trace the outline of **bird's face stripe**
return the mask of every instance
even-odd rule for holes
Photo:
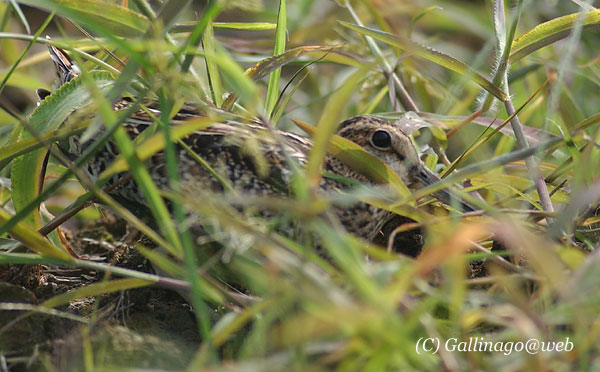
[[[59,81],[60,85],[64,84],[80,74],[81,72],[80,68],[78,67],[66,53],[65,51],[59,48],[49,45],[49,50],[51,58],[56,67],[56,71]]]

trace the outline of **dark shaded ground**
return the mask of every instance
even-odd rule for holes
[[[94,366],[115,366],[164,369],[171,370],[184,368],[192,358],[201,341],[191,308],[183,298],[173,291],[155,287],[146,287],[76,300],[56,309],[62,312],[79,316],[91,321],[87,324],[60,316],[23,311],[0,311],[0,357],[10,371],[40,370],[77,371],[84,369],[85,354],[93,355]],[[23,303],[35,306],[52,297],[83,286],[103,280],[105,273],[87,270],[40,266],[16,266],[2,267],[0,274],[0,302]],[[152,272],[152,267],[142,255],[133,248],[133,244],[140,236],[130,231],[124,222],[107,213],[103,219],[82,229],[68,239],[74,251],[87,258],[141,271]],[[423,237],[418,229],[397,235],[393,249],[411,256],[417,256],[423,245]],[[399,216],[386,225],[376,243],[385,247],[388,237],[398,225],[413,222]]]
[[[141,368],[180,369],[185,367],[192,357],[200,342],[194,317],[190,307],[183,298],[173,291],[155,287],[146,287],[80,299],[56,309],[62,312],[86,317],[92,320],[87,324],[54,315],[34,313],[29,314],[25,311],[0,311],[0,365],[5,364],[9,371],[39,370],[76,371],[84,370],[84,353],[94,354],[94,366],[135,366]],[[102,280],[105,273],[79,269],[69,269],[43,266],[11,266],[0,268],[0,302],[21,303],[36,305],[52,297],[70,290]],[[109,216],[83,229],[68,240],[77,254],[87,254],[93,259],[133,269],[151,272],[151,266],[131,245],[132,236],[124,223]]]

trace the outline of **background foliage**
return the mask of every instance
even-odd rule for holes
[[[186,356],[176,368],[231,370],[508,370],[594,370],[599,369],[597,235],[598,164],[599,12],[597,1],[463,1],[387,0],[335,1],[322,0],[190,2],[182,1],[29,0],[0,3],[0,231],[1,235],[0,270],[24,266],[74,268],[106,273],[103,281],[78,287],[29,307],[5,291],[0,306],[4,313],[45,314],[46,319],[63,319],[81,340],[82,355],[68,355],[66,365],[91,370],[140,367],[151,350],[140,347],[123,359],[107,357],[93,336],[117,331],[97,327],[98,313],[76,315],[68,303],[155,284],[188,292],[201,342],[180,343],[168,352]],[[310,242],[288,239],[271,231],[273,221],[243,216],[232,209],[230,195],[211,195],[201,199],[175,193],[165,194],[149,181],[139,158],[172,146],[162,138],[178,138],[209,123],[195,120],[180,131],[157,124],[157,135],[132,142],[116,129],[113,137],[124,155],[120,168],[129,168],[150,196],[154,226],[101,191],[102,184],[87,184],[53,152],[41,196],[50,212],[57,216],[93,197],[111,207],[112,212],[172,254],[166,257],[138,243],[134,247],[169,277],[67,256],[57,234],[45,239],[38,233],[51,217],[36,217],[37,180],[41,139],[51,141],[94,128],[93,119],[59,131],[57,118],[27,116],[36,106],[35,88],[51,89],[54,75],[44,43],[69,49],[85,71],[108,70],[121,84],[115,92],[96,88],[94,74],[78,88],[65,91],[61,103],[91,95],[99,118],[115,126],[128,115],[110,110],[111,94],[159,98],[166,108],[190,102],[204,109],[210,119],[265,120],[282,129],[301,132],[291,118],[317,125],[311,162],[296,186],[298,200],[248,200],[248,205],[272,202],[278,212],[275,223],[293,216],[320,240],[330,260],[321,259]],[[466,181],[467,190],[478,189],[483,200],[471,200],[486,211],[462,216],[428,201],[431,187],[407,197],[401,184],[387,176],[397,193],[384,198],[358,193],[341,196],[341,202],[363,198],[413,219],[425,234],[424,252],[415,259],[403,255],[401,243],[392,252],[359,240],[322,218],[321,212],[337,199],[307,193],[319,173],[318,162],[337,123],[356,114],[375,114],[394,120],[410,110],[432,125],[412,133],[427,165],[446,178],[443,185]],[[417,341],[429,337],[467,341],[475,336],[488,341],[571,341],[575,346],[571,352],[461,352],[417,353]],[[183,215],[165,209],[161,196],[190,207],[214,225],[211,257],[179,229],[186,224]],[[96,206],[89,206],[68,221],[74,231],[101,216]],[[0,359],[19,369],[25,364],[15,346],[0,345]],[[41,356],[33,364],[60,370],[58,361]],[[39,137],[20,134],[22,126],[39,123]],[[0,337],[20,329],[13,322],[0,325]],[[168,164],[173,178],[177,177],[177,164]],[[21,243],[35,253],[14,249]],[[41,334],[45,323],[32,323]],[[157,350],[173,347],[158,341]],[[32,206],[33,214],[17,212]],[[417,209],[409,203],[421,198]],[[524,149],[524,138],[533,149]]]

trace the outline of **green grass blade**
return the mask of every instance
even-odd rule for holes
[[[30,34],[31,30],[28,22],[24,14],[16,0],[9,0],[10,3],[19,20],[23,25],[24,26],[27,33]]]
[[[54,11],[63,16],[70,16],[74,19],[93,21],[96,24],[100,24],[111,30],[117,35],[139,35],[145,32],[150,24],[149,20],[144,16],[129,9],[116,4],[100,0],[21,0],[21,3]]]
[[[311,68],[307,68],[302,71],[297,71],[303,75],[299,75],[298,81],[294,85],[292,89],[282,100],[281,96],[278,100],[278,104],[275,109],[273,115],[273,122],[277,123],[283,114],[285,109],[291,98],[296,91],[300,86],[306,77],[308,77],[311,72]],[[290,80],[290,81],[294,80],[295,76]],[[283,93],[285,92],[285,88],[282,92]]]
[[[506,96],[504,92],[481,74],[462,62],[441,52],[414,42],[408,39],[381,31],[348,23],[347,22],[339,21],[340,24],[355,31],[386,43],[393,46],[399,47],[413,54],[428,60],[439,65],[463,75],[468,76],[476,83],[502,101],[506,100]]]
[[[216,22],[212,25],[217,28],[233,29],[240,30],[263,31],[277,29],[277,24],[270,23],[264,22],[250,22],[246,23],[236,22]]]
[[[205,55],[205,61],[210,85],[213,95],[213,101],[217,107],[221,107],[223,102],[223,88],[217,64],[214,60],[216,43],[213,30],[212,23],[209,23],[206,27],[203,38],[203,43]]]
[[[68,262],[72,261],[72,257],[64,250],[53,245],[36,231],[24,223],[23,222],[19,222],[9,230],[12,236],[21,242],[26,247],[46,257],[63,260]],[[3,224],[10,220],[12,216],[0,208],[0,224]]]
[[[201,37],[204,33],[206,26],[221,12],[221,5],[215,0],[209,0],[200,20],[197,24],[189,37],[176,54],[176,60],[179,60],[180,57],[185,51],[195,49],[198,45],[200,43]],[[194,54],[187,54],[181,66],[181,72],[187,72],[190,68],[194,58]]]
[[[134,278],[125,278],[95,283],[79,288],[67,292],[53,297],[43,302],[41,306],[49,308],[58,306],[70,303],[70,302],[81,298],[106,294],[124,290],[138,288],[154,284],[154,282],[149,280]]]
[[[521,14],[523,2],[519,2],[508,35],[506,32],[506,18],[504,12],[504,4],[503,0],[496,0],[494,10],[494,22],[497,42],[496,51],[496,59],[495,73],[492,82],[494,85],[506,89],[505,83],[507,82],[507,74],[509,67],[508,61],[512,45],[513,40]],[[485,112],[491,107],[493,100],[493,96],[486,92],[486,97],[481,107],[481,111]]]
[[[315,57],[318,58],[327,58],[329,51],[339,46],[302,46],[289,50],[282,54],[269,57],[257,63],[245,71],[245,73],[251,80],[256,81],[264,77],[268,74],[286,64],[295,60],[304,54],[317,53],[321,51],[327,52],[325,57],[321,56]],[[235,95],[230,95],[225,101],[223,105],[223,109],[230,109],[234,104],[238,97]],[[357,63],[348,63],[353,66],[361,66]],[[343,59],[347,61],[349,59]]]
[[[258,80],[286,64],[290,63],[305,54],[324,52],[328,54],[330,51],[340,46],[303,46],[291,49],[284,53],[267,58],[257,63],[253,66],[247,69],[245,72],[252,80]],[[326,56],[320,55],[319,58],[326,58]],[[357,66],[359,65],[353,64],[353,65]]]
[[[89,125],[90,121],[84,121],[70,128],[51,131],[41,134],[36,138],[31,138],[23,139],[7,145],[2,148],[2,152],[0,154],[0,170],[4,168],[12,159],[16,157],[40,148],[56,141],[82,132]]]
[[[246,108],[251,112],[260,112],[260,107],[261,103],[258,99],[258,89],[256,85],[248,75],[244,71],[241,66],[237,63],[228,55],[223,51],[218,51],[215,61],[219,66],[223,75],[224,80],[226,81],[230,89],[234,90],[235,96],[240,96],[240,99]],[[233,102],[229,99],[224,102],[223,108],[226,109],[232,108]],[[229,102],[231,102],[231,106],[229,106]]]
[[[285,53],[287,32],[287,21],[286,0],[280,0],[276,33],[275,38],[275,42],[273,54],[275,56]],[[271,72],[269,80],[265,105],[266,113],[268,117],[272,117],[279,94],[279,82],[281,73],[281,69],[280,67]],[[271,124],[275,125],[276,121]]]
[[[165,148],[165,139],[163,133],[156,133],[137,145],[136,148],[136,154],[140,161],[144,161],[148,159],[153,155]],[[188,121],[180,125],[175,126],[171,128],[171,140],[176,141],[185,137],[195,131],[204,129],[211,125],[215,120],[205,117],[201,117],[196,119]],[[100,175],[99,179],[109,178],[118,173],[128,170],[128,164],[122,156],[118,156],[112,164]]]
[[[0,265],[66,265],[70,263],[70,262],[63,259],[53,258],[36,253],[7,253],[0,250]],[[20,245],[20,244],[17,240],[17,244]]]
[[[147,169],[137,156],[135,149],[127,133],[124,128],[120,126],[114,132],[113,137],[120,152],[129,164],[129,168],[133,177],[145,198],[152,213],[161,231],[175,250],[174,254],[178,255],[181,254],[181,243],[178,234],[165,204],[159,193],[158,189]],[[111,103],[104,97],[100,91],[96,89],[91,81],[86,81],[87,76],[84,72],[81,77],[88,83],[87,85],[92,92],[95,100],[98,104],[100,114],[105,123],[116,123],[116,114],[113,112]]]
[[[246,23],[238,22],[213,22],[213,27],[217,28],[238,30],[257,31],[267,31],[271,30],[276,29],[277,25],[273,23],[261,22],[250,22]],[[171,28],[171,32],[176,33],[192,32],[197,26],[199,22],[189,22],[176,25]]]
[[[198,261],[193,242],[193,238],[190,229],[182,229],[178,231],[180,237],[182,250],[184,257],[184,266],[186,270],[186,278],[189,282],[191,286],[191,301],[196,310],[195,312],[198,323],[199,330],[203,338],[204,345],[209,348],[211,354],[216,354],[212,348],[212,339],[210,331],[211,323],[208,317],[209,310],[203,299],[203,295],[205,286],[198,272]],[[159,123],[163,133],[165,142],[165,154],[168,183],[169,188],[177,193],[181,193],[181,176],[179,172],[178,156],[173,139],[171,138],[170,117],[174,104],[173,100],[167,96],[168,94],[164,88],[160,95],[160,101],[161,114],[159,119]],[[186,217],[186,211],[181,203],[177,200],[172,200],[171,208],[173,212],[173,217],[178,227],[184,225]]]
[[[510,62],[513,63],[534,52],[542,48],[568,36],[577,23],[578,17],[584,17],[581,27],[585,29],[600,24],[600,9],[596,9],[585,12],[576,13],[553,19],[538,25],[529,31],[518,37],[514,42],[512,48],[512,52],[510,56]]]
[[[309,184],[312,188],[318,187],[321,177],[321,165],[325,157],[330,141],[336,130],[340,122],[340,115],[363,78],[367,75],[368,69],[365,66],[356,72],[343,83],[341,87],[336,90],[328,100],[317,125],[317,129],[313,137],[314,141],[309,153],[308,162],[306,169],[306,173]]]
[[[2,92],[8,81],[15,70],[29,50],[37,40],[41,34],[46,28],[55,15],[52,12],[46,19],[23,51],[22,52],[17,59],[12,65],[8,72],[4,74],[2,82],[0,82],[0,93]]]

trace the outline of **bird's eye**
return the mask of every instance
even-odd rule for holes
[[[378,130],[373,133],[371,138],[371,142],[373,146],[379,149],[386,150],[390,148],[391,146],[391,138],[390,134],[386,131],[382,130]]]

